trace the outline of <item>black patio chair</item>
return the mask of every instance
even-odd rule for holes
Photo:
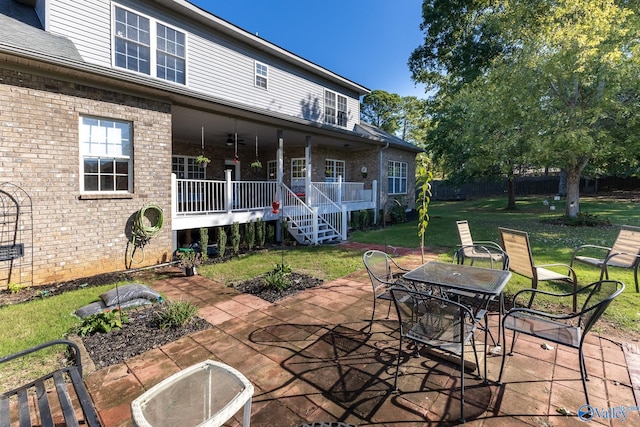
[[[402,285],[395,285],[390,290],[396,309],[400,325],[400,336],[394,386],[396,390],[402,350],[402,345],[404,340],[412,341],[416,346],[416,353],[420,345],[459,357],[460,363],[461,394],[460,421],[465,422],[464,414],[465,366],[465,347],[470,342],[473,348],[478,375],[480,375],[480,370],[474,335],[476,328],[475,317],[469,308],[459,303],[433,293],[414,290]]]
[[[501,383],[506,355],[506,330],[514,331],[509,355],[512,355],[517,334],[520,333],[539,338],[578,350],[580,370],[586,401],[589,405],[589,397],[586,383],[588,379],[583,352],[583,344],[588,333],[613,300],[624,291],[625,285],[618,281],[603,280],[588,285],[574,292],[561,294],[535,289],[524,289],[515,294],[513,303],[514,307],[505,313],[502,323],[503,338],[505,345],[498,382]],[[555,314],[535,309],[535,299],[536,295],[547,295],[559,298],[571,298],[577,296],[584,301],[580,310],[576,313],[564,314]],[[519,303],[521,298],[534,302]]]
[[[403,274],[410,270],[400,267],[387,253],[377,250],[368,250],[363,255],[363,261],[369,275],[373,289],[373,306],[371,318],[369,326],[369,332],[371,332],[376,308],[376,303],[378,299],[385,300],[389,302],[387,317],[388,320],[390,314],[392,297],[389,292],[389,288],[397,283]]]

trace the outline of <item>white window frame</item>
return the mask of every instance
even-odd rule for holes
[[[269,68],[266,64],[256,61],[255,60],[254,69],[254,76],[255,74],[254,82],[254,86],[262,89],[268,90],[269,83],[268,82],[269,78],[268,73],[269,75]]]
[[[291,158],[291,180],[292,184],[295,180],[306,180],[306,158]]]
[[[187,60],[188,36],[187,32],[134,10],[115,3],[112,9],[112,67],[120,69],[124,69],[132,72],[150,76],[169,82],[182,85],[187,85]],[[128,35],[117,31],[120,24],[116,21],[117,11],[119,8],[128,14],[132,14],[148,22],[148,41],[137,38],[129,38]],[[125,64],[125,66],[117,65],[120,54],[118,51],[118,41],[124,41],[128,48],[130,47],[134,48],[138,47],[148,51],[148,69],[130,68]],[[158,42],[159,33],[158,26],[164,27],[181,35],[184,40],[184,44],[176,43],[172,44],[170,39],[170,47],[160,50]],[[178,66],[171,67],[167,67],[165,63],[162,67],[168,70],[162,78],[158,72],[158,57],[162,55],[174,60],[173,65],[181,62],[184,64],[181,70]],[[172,69],[175,78],[166,78]],[[132,34],[137,34],[134,27]],[[139,59],[140,55],[132,56]]]
[[[345,173],[346,163],[344,160],[330,159],[325,159],[325,182],[337,182],[339,176],[342,176],[344,182],[345,180]],[[331,174],[327,174],[327,169],[331,169]]]
[[[80,185],[80,192],[95,194],[115,193],[120,194],[133,193],[133,122],[129,121],[86,115],[81,115],[79,119]],[[87,186],[89,179],[96,179],[95,185]]]
[[[407,189],[408,181],[408,163],[400,161],[388,160],[388,194],[407,194],[408,188]]]
[[[267,163],[267,169],[266,167],[267,176],[267,180],[270,181],[276,181],[277,179],[277,160],[269,160]]]
[[[206,169],[200,166],[196,161],[196,157],[190,156],[172,156],[172,173],[176,174],[177,179],[200,179],[202,180],[206,179]]]
[[[324,122],[330,124],[346,128],[348,123],[347,110],[348,108],[347,97],[336,92],[325,89],[324,100]]]

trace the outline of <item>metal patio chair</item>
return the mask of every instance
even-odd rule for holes
[[[476,328],[474,316],[470,309],[459,303],[432,293],[417,291],[401,285],[395,285],[390,290],[396,309],[400,325],[400,336],[394,384],[396,390],[401,357],[403,340],[408,340],[415,344],[417,353],[420,345],[457,356],[459,360],[461,396],[460,413],[460,421],[465,422],[464,414],[465,368],[465,348],[468,343],[472,345],[479,377],[480,370],[474,335]]]
[[[503,228],[499,228],[503,248],[509,259],[508,264],[509,270],[520,275],[531,279],[532,284],[530,288],[537,289],[539,282],[546,281],[561,281],[572,284],[574,294],[577,289],[577,278],[575,273],[570,265],[559,263],[540,265],[535,264],[532,254],[529,241],[528,233],[521,231]],[[575,294],[572,305],[574,313],[577,309],[577,300]],[[560,269],[567,273],[554,271]]]
[[[525,289],[516,293],[514,297],[514,307],[505,313],[502,328],[505,347],[498,382],[501,383],[506,353],[506,330],[514,331],[509,355],[512,355],[516,337],[520,333],[579,350],[578,355],[581,375],[586,401],[589,405],[589,397],[586,382],[588,378],[584,359],[583,346],[586,336],[596,322],[615,298],[622,293],[625,287],[622,282],[605,280],[593,283],[571,293],[555,293],[534,289]],[[584,299],[581,309],[577,313],[565,314],[558,314],[541,311],[534,308],[536,295],[548,295],[559,298],[573,298],[577,295]],[[534,302],[525,304],[520,302],[521,297]]]
[[[388,320],[391,307],[392,298],[388,288],[396,284],[403,274],[409,271],[409,270],[399,266],[389,255],[384,252],[377,250],[368,250],[363,255],[363,261],[369,275],[373,289],[373,306],[371,318],[369,326],[369,332],[371,332],[373,321],[375,316],[376,304],[378,299],[389,301],[389,306],[387,316]]]
[[[617,267],[627,269],[633,269],[636,292],[640,292],[638,280],[638,269],[640,265],[640,227],[636,227],[623,225],[612,247],[607,247],[588,244],[577,247],[573,252],[570,265],[573,266],[574,262],[578,262],[597,267],[601,269],[601,273],[600,280],[609,279],[609,274],[608,267]],[[589,255],[578,255],[579,252]],[[592,256],[590,255],[600,255],[603,257]]]
[[[492,269],[494,263],[505,263],[506,259],[503,248],[497,243],[490,241],[474,241],[472,237],[468,221],[464,220],[456,221],[460,242],[460,246],[454,254],[454,259],[460,264],[464,264],[467,259],[471,262],[469,264],[473,266],[475,260],[489,261]]]

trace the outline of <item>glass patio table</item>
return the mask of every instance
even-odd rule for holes
[[[131,407],[134,425],[140,427],[145,426],[190,427],[201,426],[214,427],[223,425],[238,411],[244,406],[243,426],[250,426],[251,404],[254,387],[240,372],[222,363],[208,360],[183,370],[169,377],[147,391],[132,402]]]
[[[484,339],[485,357],[487,352],[487,334],[490,330],[486,319],[489,303],[494,300],[499,299],[499,315],[502,316],[503,308],[503,291],[511,276],[511,272],[503,270],[497,270],[457,264],[430,261],[404,274],[403,278],[416,284],[424,285],[431,288],[437,287],[444,296],[466,297],[477,319],[484,318],[485,341]],[[500,334],[500,319],[498,324],[498,341]],[[486,360],[484,366],[484,377],[486,381]],[[496,346],[500,346],[499,340]]]

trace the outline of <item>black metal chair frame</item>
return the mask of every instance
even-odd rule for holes
[[[557,293],[545,291],[538,289],[525,289],[516,293],[514,297],[514,308],[506,312],[502,321],[503,338],[505,345],[498,383],[501,383],[506,356],[506,330],[514,331],[509,355],[512,355],[517,334],[521,333],[579,350],[578,351],[580,370],[586,401],[589,405],[589,397],[586,383],[588,377],[584,360],[583,345],[586,336],[590,330],[612,301],[624,291],[625,286],[622,282],[610,280],[602,280],[583,287],[575,292],[567,293]],[[534,301],[535,296],[541,294],[557,297],[573,297],[577,295],[586,295],[584,302],[579,312],[568,314],[556,314],[540,311],[532,308],[530,303],[517,306],[520,297]],[[607,285],[611,286],[611,291],[601,295],[602,287]],[[577,326],[572,323],[577,321]],[[538,331],[535,326],[540,327]]]
[[[494,269],[498,267],[503,270],[508,271],[509,267],[509,259],[506,253],[498,245],[494,246],[488,246],[481,244],[472,245],[475,252],[480,252],[485,251],[489,256],[482,259],[488,260],[490,268]],[[498,316],[498,322],[499,326],[497,340],[491,332],[488,323],[488,315],[489,313],[487,309],[488,303],[484,303],[475,310],[473,310],[475,317],[478,322],[482,321],[485,323],[479,327],[485,331],[485,341],[488,335],[496,346],[500,347],[501,332],[500,334],[501,315],[504,310],[504,302],[502,294],[499,299]],[[453,262],[459,264],[464,264],[465,255],[458,255],[466,247],[461,247],[454,252]],[[452,293],[472,299],[477,299],[477,296],[468,292],[456,291]],[[491,297],[490,302],[496,299]],[[500,261],[498,265],[497,261]]]
[[[465,364],[465,346],[470,341],[473,347],[477,372],[480,377],[480,367],[475,342],[476,321],[474,315],[470,309],[464,305],[441,296],[428,292],[417,291],[402,285],[395,285],[390,290],[397,312],[400,325],[400,335],[394,383],[394,389],[398,390],[397,383],[402,351],[402,346],[405,339],[412,341],[416,346],[415,352],[418,352],[418,346],[421,345],[452,354],[460,358],[461,391],[460,422],[465,422],[464,414]],[[460,340],[452,340],[457,336]]]
[[[397,280],[401,278],[401,275],[411,270],[409,270],[399,266],[387,253],[377,250],[368,250],[363,255],[363,262],[370,278],[373,289],[373,306],[371,318],[369,324],[369,332],[371,332],[376,309],[376,303],[378,299],[389,301],[389,306],[386,319],[388,319],[391,310],[392,298],[388,288],[395,285]],[[380,265],[385,266],[383,274],[375,269]]]

